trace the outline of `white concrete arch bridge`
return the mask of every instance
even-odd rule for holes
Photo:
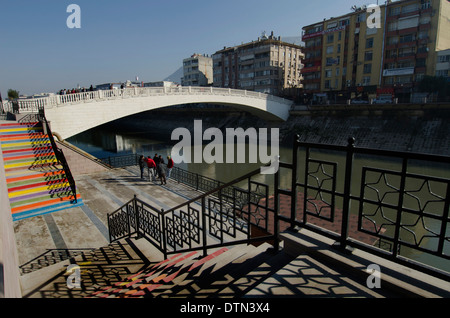
[[[60,138],[65,139],[105,123],[131,115],[168,106],[197,103],[221,104],[248,111],[262,118],[269,120],[287,120],[292,101],[278,97],[261,93],[243,90],[208,87],[183,87],[138,87],[122,89],[101,90],[31,99],[21,100],[15,105],[20,113],[35,113],[40,108],[44,107],[46,119],[51,123],[52,131],[58,134]],[[4,110],[13,111],[11,103],[5,103]]]

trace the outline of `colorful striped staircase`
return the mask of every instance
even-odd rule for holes
[[[0,124],[0,139],[9,198],[13,220],[15,221],[34,216],[49,213],[82,205],[82,201],[79,194],[77,194],[76,201],[65,174],[55,155],[48,135],[44,134],[42,124],[38,122],[24,123],[13,122]]]
[[[266,243],[257,247],[249,245],[219,248],[215,251],[204,257],[201,252],[195,251],[175,254],[160,262],[146,268],[111,285],[101,287],[84,297],[91,298],[177,298],[195,297],[199,298],[222,297],[241,297],[253,286],[259,282],[263,276],[267,276],[289,262],[292,258],[283,254],[275,255],[267,250],[272,246]],[[264,265],[264,269],[257,268]]]

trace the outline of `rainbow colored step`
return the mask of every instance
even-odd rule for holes
[[[13,219],[15,221],[34,216],[49,213],[82,205],[83,203],[79,194],[77,194],[77,201],[72,193],[64,171],[58,161],[52,148],[48,135],[44,134],[41,123],[19,123],[15,122],[0,124],[0,140],[9,198]]]
[[[96,291],[85,297],[87,298],[138,298],[152,295],[154,296],[163,293],[169,289],[175,284],[186,284],[189,282],[204,269],[214,265],[215,259],[222,254],[228,251],[228,248],[224,247],[201,259],[197,258],[201,255],[196,251],[175,254],[160,262],[139,272],[127,277],[123,280],[109,286],[101,287]]]

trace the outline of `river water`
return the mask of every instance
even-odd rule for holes
[[[156,137],[155,131],[136,131],[122,130],[105,126],[101,126],[67,139],[70,143],[98,158],[104,158],[134,153],[152,157],[156,154],[162,155],[165,160],[179,140],[170,140],[170,136],[165,138]],[[176,165],[180,168],[224,182],[230,181],[252,171],[257,169],[261,166],[261,162],[249,163],[249,147],[248,143],[244,148],[238,148],[242,145],[234,145],[235,154],[243,149],[246,153],[246,163],[189,163],[183,162]],[[411,178],[409,187],[410,193],[405,197],[404,206],[417,210],[421,209],[427,212],[441,211],[443,204],[442,200],[446,195],[446,188],[440,180],[427,182],[420,178]],[[436,238],[429,238],[430,234],[440,232],[441,228],[440,222],[427,217],[420,219],[414,214],[405,213],[402,217],[402,222],[409,225],[401,233],[406,240],[410,241],[423,239],[427,248],[436,248],[438,242]],[[365,188],[365,197],[386,202],[399,202],[394,189],[399,187],[400,179],[395,174],[381,175],[373,172],[373,177],[368,171],[367,176],[367,183],[372,185]],[[400,171],[400,162],[385,158],[370,158],[355,156],[355,172],[352,180],[360,180],[363,165],[381,169]],[[437,165],[422,162],[418,162],[409,168],[408,172],[423,175],[430,175],[439,178],[450,178],[450,165]],[[311,154],[315,159],[338,163],[336,190],[342,192],[343,186],[342,179],[345,156],[340,153],[318,151]],[[413,250],[405,248],[400,253],[405,256],[423,262],[450,272],[450,261],[439,258]],[[392,236],[393,227],[390,221],[396,219],[395,211],[387,209],[381,211],[367,205],[367,209],[373,208],[373,216],[377,224],[383,224],[386,229],[386,235]],[[327,176],[333,173],[332,165],[323,165],[316,168],[312,165],[312,169],[317,169],[317,175],[322,175],[320,182],[327,183]],[[292,148],[284,146],[279,146],[279,153],[281,161],[292,163]],[[286,169],[282,169],[280,175],[280,186],[287,189],[291,187],[291,173]],[[361,191],[360,181],[352,182],[352,194],[358,196]],[[272,175],[261,176],[257,180],[272,186],[273,182]],[[304,151],[299,149],[298,171],[302,171]],[[444,250],[446,255],[450,255],[450,241],[445,241]],[[359,204],[352,203],[352,213],[358,213]],[[305,181],[305,175],[300,172],[297,181]],[[450,225],[446,224],[446,237],[450,237]],[[410,234],[409,230],[415,231],[416,237]],[[265,148],[265,154],[270,155],[270,150]],[[308,195],[313,195],[317,192],[308,192]],[[327,194],[323,194],[325,199],[328,200]],[[311,181],[312,176],[306,178]],[[340,205],[337,198],[336,205]],[[378,191],[372,190],[377,187]]]

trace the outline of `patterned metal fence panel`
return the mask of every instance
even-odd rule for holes
[[[426,261],[414,255],[420,253],[446,260],[450,260],[450,158],[443,156],[380,150],[354,147],[355,140],[350,137],[348,146],[341,146],[306,143],[294,140],[292,164],[281,163],[281,167],[292,172],[292,191],[277,190],[279,196],[286,195],[291,202],[289,214],[280,215],[280,221],[293,226],[303,227],[336,240],[342,248],[357,247],[388,259],[435,274],[443,271],[433,269],[432,261]],[[450,279],[449,273],[442,273],[442,278]],[[442,170],[431,171],[438,166]],[[368,238],[365,242],[361,237]]]
[[[117,210],[107,216],[110,242],[113,242],[129,236],[134,233],[136,228],[134,212],[135,200],[133,199]]]
[[[266,207],[262,218],[262,211],[255,208],[263,200],[268,201],[268,190],[260,191],[261,186],[250,179],[260,173],[259,169],[251,173],[228,183],[212,189],[185,203],[166,211],[157,209],[135,197],[125,205],[108,216],[108,223],[111,242],[128,236],[135,233],[143,236],[166,255],[177,252],[182,252],[194,250],[203,250],[206,255],[208,249],[226,245],[232,245],[264,240],[274,240],[276,230],[271,231],[266,236],[254,238],[251,234],[251,226],[258,226],[261,218],[268,219],[267,215],[274,212]],[[191,180],[192,174],[186,173],[180,169],[177,173],[184,180]],[[206,178],[207,183],[203,183],[202,189],[209,189],[215,184]],[[247,179],[248,189],[233,186]],[[268,222],[264,223],[266,230]],[[255,217],[251,216],[255,212]]]

